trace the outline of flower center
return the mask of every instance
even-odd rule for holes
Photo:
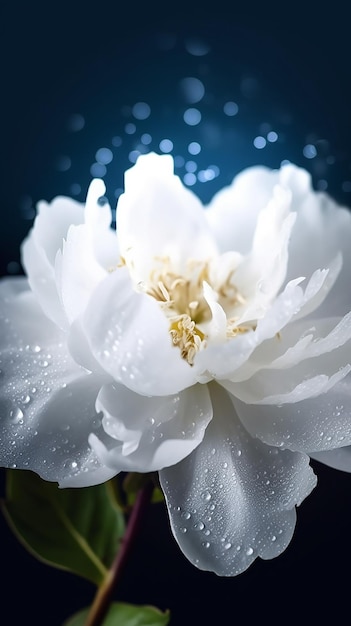
[[[232,281],[234,270],[230,269],[220,281],[211,279],[211,267],[210,262],[192,260],[188,261],[183,275],[179,275],[173,271],[169,258],[155,259],[155,267],[151,273],[148,283],[143,286],[143,290],[158,301],[170,323],[169,330],[173,344],[179,348],[181,355],[189,364],[193,365],[195,356],[198,351],[206,347],[207,341],[211,333],[211,322],[214,316],[213,304],[204,296],[204,283],[208,284],[214,299],[224,318],[224,338],[233,337],[240,332],[246,332],[250,327],[237,327],[235,321],[239,318],[232,314],[237,305],[243,305],[245,301],[236,288]]]

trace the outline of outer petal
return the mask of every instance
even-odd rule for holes
[[[321,192],[315,192],[312,187],[310,173],[293,165],[288,165],[281,168],[279,176],[280,184],[292,192],[292,210],[297,211],[297,218],[290,244],[289,255],[288,278],[309,274],[319,268],[327,267],[340,250],[343,257],[343,268],[338,281],[333,291],[333,297],[325,301],[318,311],[319,316],[343,315],[351,309],[351,295],[349,287],[349,270],[351,263],[351,250],[350,246],[351,234],[351,212],[344,207],[340,207],[331,197]]]
[[[245,404],[236,399],[234,401],[237,412],[245,427],[252,435],[258,437],[267,444],[309,453],[351,445],[351,379],[350,376],[334,385],[327,393],[316,397],[291,404],[285,404],[281,406]]]
[[[35,294],[40,305],[48,317],[61,327],[65,328],[66,322],[56,287],[54,269],[55,258],[58,250],[62,247],[63,241],[71,224],[80,224],[83,220],[83,205],[66,197],[58,197],[49,203],[43,201],[38,203],[38,213],[32,229],[22,245],[22,262],[27,275],[31,288]]]
[[[240,424],[228,394],[213,384],[211,391],[214,407],[214,417],[208,428],[203,442],[192,454],[179,464],[160,472],[161,482],[168,504],[172,530],[183,552],[192,563],[201,569],[210,570],[220,575],[233,576],[242,572],[258,557],[269,559],[279,555],[287,546],[293,534],[296,518],[295,509],[316,485],[316,479],[308,464],[308,456],[270,448],[250,437]]]
[[[164,396],[176,393],[196,382],[191,366],[181,358],[178,348],[172,345],[166,317],[152,297],[133,291],[127,268],[123,266],[111,274],[99,285],[93,294],[82,320],[82,327],[94,356],[100,364],[114,379],[132,390],[145,395]]]
[[[258,216],[261,210],[265,208],[272,196],[273,189],[279,178],[279,173],[260,166],[246,169],[235,177],[231,185],[221,190],[215,195],[206,211],[206,216],[221,253],[233,250],[246,254],[250,252]]]
[[[121,252],[131,270],[135,282],[147,281],[155,264],[155,257],[168,257],[171,261],[173,271],[182,273],[188,259],[207,259],[216,254],[217,249],[206,220],[202,204],[192,192],[183,186],[180,180],[173,172],[173,158],[169,155],[158,155],[151,153],[139,157],[135,165],[125,173],[125,193],[120,196],[117,209],[117,233]]]
[[[89,433],[93,430],[99,430],[101,420],[95,410],[95,399],[104,380],[92,376],[73,362],[64,345],[64,336],[42,312],[30,291],[23,289],[23,280],[12,282],[12,291],[18,294],[9,295],[9,281],[1,282],[0,292],[4,297],[1,302],[1,350],[0,429],[0,457],[2,466],[31,469],[47,480],[62,482],[73,472],[77,474],[86,461],[90,460],[89,472],[81,472],[79,485],[94,484],[112,476],[111,470],[105,471],[100,462],[92,455],[88,440]]]
[[[347,472],[351,472],[351,446],[346,446],[344,447],[338,448],[331,450],[324,451],[311,453],[310,457],[326,465],[335,469]]]
[[[202,441],[206,427],[212,416],[212,406],[207,387],[199,385],[169,397],[146,398],[135,393],[120,385],[113,384],[103,387],[97,399],[96,408],[103,413],[103,427],[109,438],[105,438],[105,445],[92,434],[90,438],[90,443],[103,464],[117,471],[131,471],[146,472],[155,471],[176,463],[186,457]]]
[[[272,348],[272,362],[261,369],[247,380],[240,382],[222,381],[223,385],[235,396],[244,402],[251,404],[281,404],[295,402],[324,393],[336,383],[347,375],[351,368],[351,313],[333,327],[331,321],[317,320],[313,329],[317,337],[307,345],[303,339],[296,345],[288,350],[280,357],[274,359],[274,344]],[[289,335],[289,329],[285,332]],[[268,345],[266,351],[270,349]]]
[[[115,268],[120,260],[116,234],[111,229],[111,213],[110,206],[106,203],[100,206],[99,202],[105,192],[105,186],[102,180],[94,179],[89,187],[84,214],[85,223],[77,226],[70,226],[62,250],[58,251],[55,265],[57,285],[61,301],[70,324],[83,312],[94,289],[107,275],[108,270]]]

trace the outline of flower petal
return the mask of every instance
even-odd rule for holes
[[[310,457],[326,465],[335,469],[347,472],[351,472],[351,446],[344,446],[336,449],[317,452],[311,453]]]
[[[56,254],[61,249],[64,239],[71,224],[79,224],[83,222],[83,205],[69,198],[58,196],[50,203],[42,201],[38,203],[38,213],[33,227],[21,246],[22,263],[26,272],[32,290],[35,294],[40,305],[49,318],[62,328],[66,327],[66,321],[56,287],[54,269]]]
[[[237,312],[238,319],[236,323],[239,326],[245,322],[262,318],[285,280],[288,260],[288,244],[296,217],[295,213],[289,213],[290,205],[290,193],[276,185],[273,191],[273,196],[265,209],[261,211],[257,219],[257,224],[254,236],[252,250],[235,272],[234,278],[237,289],[247,302]]]
[[[271,360],[248,379],[240,382],[223,381],[223,385],[235,396],[244,402],[251,404],[280,404],[296,402],[324,393],[340,380],[346,376],[351,368],[351,313],[341,320],[315,320],[313,328],[308,330],[308,323],[303,325],[309,334],[292,347],[287,349],[280,357],[275,358],[275,345],[282,343],[289,344],[296,334],[296,330],[304,328],[301,322],[286,329],[283,334],[284,340],[278,338],[273,342],[267,342],[264,352],[267,359],[270,353]],[[304,339],[309,339],[308,344]]]
[[[246,255],[250,252],[258,216],[261,210],[265,208],[271,197],[274,186],[278,183],[279,175],[278,171],[272,171],[265,167],[258,166],[246,169],[235,177],[231,185],[218,192],[213,198],[206,211],[206,217],[221,253],[234,250]]]
[[[117,232],[121,253],[131,270],[135,283],[148,280],[155,263],[155,257],[170,258],[172,269],[177,273],[182,274],[189,259],[206,260],[218,252],[206,220],[202,204],[192,192],[183,186],[178,176],[173,174],[173,158],[169,155],[158,155],[150,153],[139,157],[135,165],[125,173],[125,191],[118,200],[117,213]]]
[[[324,394],[292,404],[285,404],[281,406],[267,405],[255,405],[243,403],[236,399],[234,401],[237,412],[245,427],[252,435],[258,437],[267,444],[287,448],[291,450],[309,453],[351,445],[351,378],[348,376],[336,384]]]
[[[143,293],[133,291],[127,267],[122,267],[106,277],[94,292],[82,319],[82,327],[94,356],[103,368],[117,381],[139,394],[160,396],[174,394],[196,382],[192,367],[181,357],[179,349],[172,345],[167,318],[154,299]]]
[[[73,472],[78,475],[80,466],[90,459],[90,470],[99,471],[100,480],[102,475],[107,476],[96,457],[92,458],[92,453],[87,438],[91,431],[101,428],[101,420],[95,410],[95,400],[104,379],[89,374],[74,363],[65,349],[63,333],[43,314],[30,291],[23,289],[23,280],[12,282],[13,295],[9,296],[8,281],[0,282],[0,294],[7,293],[1,300],[0,323],[1,348],[0,361],[1,376],[0,401],[0,457],[2,466],[33,470],[46,480],[61,482]],[[81,473],[81,484],[95,484],[97,477],[93,471]]]
[[[184,458],[202,441],[205,429],[212,416],[212,405],[207,387],[199,385],[172,396],[148,398],[137,394],[118,384],[105,385],[99,394],[95,408],[103,413],[103,428],[109,437],[105,442],[99,441],[95,435],[91,435],[90,443],[103,464],[117,471],[131,471],[146,472],[155,471],[176,463]]]
[[[211,385],[211,392],[214,408],[214,417],[208,427],[202,444],[182,462],[160,472],[161,485],[167,500],[173,533],[183,552],[192,563],[201,569],[213,571],[219,575],[234,576],[244,571],[259,556],[265,560],[279,555],[288,546],[294,530],[296,517],[295,509],[316,485],[316,479],[308,464],[308,456],[268,447],[249,435],[240,424],[228,394],[217,385]]]
[[[289,282],[283,291],[278,295],[264,317],[258,321],[256,329],[244,333],[228,339],[226,343],[219,346],[208,346],[205,350],[199,351],[196,355],[193,368],[199,380],[215,378],[221,380],[236,380],[237,373],[241,381],[242,373],[239,368],[244,367],[244,378],[247,377],[247,361],[256,348],[265,341],[274,338],[290,321],[294,319],[303,308],[308,305],[310,300],[318,297],[319,292],[323,291],[325,298],[326,292],[325,283],[329,273],[317,271],[313,274],[304,292],[300,286],[303,279],[299,278]]]
[[[314,192],[310,174],[304,170],[290,164],[281,168],[279,178],[280,184],[292,192],[292,210],[297,211],[297,218],[290,244],[289,253],[288,278],[301,275],[309,275],[318,268],[328,267],[331,261],[341,251],[343,258],[343,268],[333,291],[334,297],[324,301],[318,312],[319,316],[345,315],[351,308],[351,296],[349,286],[349,270],[351,263],[351,250],[350,246],[351,232],[351,212],[345,207],[341,207],[329,196],[323,192]]]

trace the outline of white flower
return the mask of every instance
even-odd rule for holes
[[[106,188],[101,180],[92,181],[85,206],[60,196],[50,204],[40,203],[34,227],[22,247],[22,259],[28,278],[4,279],[1,284],[1,428],[0,459],[3,466],[30,469],[63,486],[84,486],[100,483],[122,471],[159,472],[175,537],[186,556],[199,568],[230,576],[243,572],[258,555],[266,560],[283,552],[293,535],[296,508],[317,483],[308,461],[311,456],[337,468],[351,470],[351,366],[351,299],[348,276],[350,264],[351,215],[323,193],[314,193],[308,173],[289,164],[274,172],[260,166],[245,170],[206,207],[174,176],[171,156],[143,155],[125,175],[125,191],[117,206],[117,235],[111,228],[110,207],[101,200]]]

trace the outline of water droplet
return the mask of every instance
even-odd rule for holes
[[[242,453],[242,451],[240,450],[237,451],[237,456],[240,457]]]
[[[211,496],[212,497],[210,492],[208,491],[204,491],[202,494],[202,498],[207,502],[211,500]]]
[[[180,532],[182,532],[184,535],[187,531],[187,528],[183,527],[181,527],[179,528]]]
[[[182,518],[183,518],[187,520],[191,518],[191,514],[189,512],[185,511],[181,514]]]
[[[22,396],[21,400],[23,404],[28,404],[30,402],[31,398],[29,395],[26,395]]]
[[[35,345],[31,347],[32,351],[32,352],[37,353],[39,353],[41,351],[41,347],[39,345]]]
[[[10,411],[10,419],[13,424],[17,424],[20,423],[24,416],[23,412],[22,411],[19,407],[16,407]]]
[[[224,546],[225,550],[229,550],[232,546],[233,545],[229,542],[227,542]]]
[[[204,535],[209,536],[211,533],[212,532],[208,529],[207,528],[204,532]]]
[[[252,547],[250,547],[246,550],[246,554],[249,556],[253,554],[253,550]]]
[[[211,544],[209,543],[211,542],[206,541],[208,542],[202,542],[202,546],[207,549],[209,548]]]
[[[273,535],[271,540],[273,541],[271,542],[275,542],[277,538],[275,537],[277,536]]]
[[[212,448],[211,453],[211,455],[215,455],[216,453],[216,448]]]
[[[201,531],[202,530],[205,528],[205,524],[201,521],[194,524],[194,529],[197,530]]]
[[[49,363],[47,360],[41,360],[43,361],[39,361],[38,363],[40,367],[44,368],[48,367]]]

